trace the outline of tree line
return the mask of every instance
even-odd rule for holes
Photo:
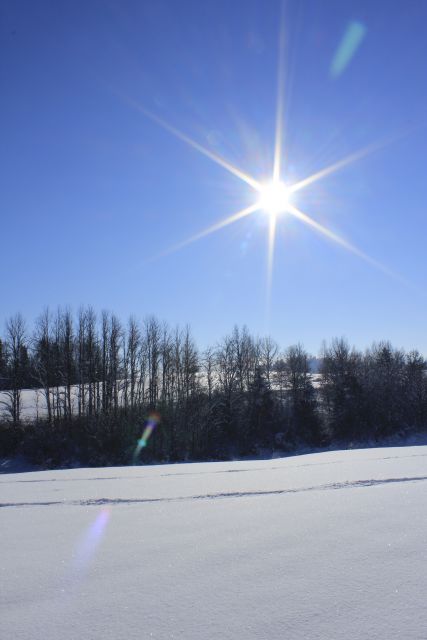
[[[103,312],[99,318],[90,307],[81,309],[75,317],[68,308],[42,312],[30,333],[22,316],[18,313],[7,320],[0,351],[0,455],[21,452],[38,462],[49,465],[74,463],[109,464],[130,462],[147,420],[155,412],[157,426],[137,457],[142,461],[174,461],[188,459],[223,459],[231,456],[254,455],[263,450],[291,451],[303,447],[321,447],[333,443],[361,442],[424,429],[427,423],[427,389],[426,362],[418,351],[405,352],[386,342],[376,343],[364,352],[352,348],[343,337],[321,347],[321,370],[314,376],[310,369],[310,356],[300,343],[281,350],[274,339],[253,337],[246,328],[236,328],[216,344],[201,351],[197,348],[189,327],[173,329],[153,316],[139,322],[132,316],[125,325],[112,313]],[[44,410],[35,409],[30,419],[22,417],[23,389],[34,389]]]

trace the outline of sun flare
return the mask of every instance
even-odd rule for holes
[[[260,190],[260,196],[258,204],[260,209],[264,211],[268,214],[274,216],[287,211],[289,203],[290,192],[284,183],[278,180],[274,180],[263,185]]]
[[[276,120],[271,180],[262,182],[240,169],[211,149],[206,147],[133,100],[127,99],[131,106],[137,109],[161,127],[244,182],[253,190],[255,198],[252,204],[224,218],[164,251],[159,255],[167,255],[260,211],[266,215],[268,220],[267,279],[266,291],[267,295],[267,316],[270,308],[276,233],[279,223],[279,217],[283,214],[298,220],[326,238],[332,241],[388,275],[401,280],[398,276],[345,239],[297,207],[294,201],[294,194],[310,186],[363,157],[382,148],[388,142],[375,143],[350,154],[295,182],[288,183],[282,182],[286,153],[285,100],[285,89],[283,80],[285,75],[285,39],[283,5],[280,26],[278,58]]]

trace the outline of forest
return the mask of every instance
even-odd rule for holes
[[[363,352],[351,347],[345,338],[337,338],[321,346],[319,372],[312,372],[312,358],[300,343],[283,349],[270,337],[260,338],[251,335],[246,327],[236,327],[215,345],[199,350],[188,327],[174,328],[152,316],[141,322],[131,316],[125,325],[111,312],[102,312],[98,318],[92,307],[82,308],[75,316],[69,309],[44,310],[30,330],[19,312],[7,320],[3,337],[0,341],[0,456],[21,455],[44,467],[123,464],[192,460],[219,460],[327,447],[337,442],[342,446],[379,441],[388,436],[405,436],[427,427],[427,383],[425,358],[417,351],[405,352],[386,341],[375,343]],[[22,418],[23,389],[34,389],[45,410]]]

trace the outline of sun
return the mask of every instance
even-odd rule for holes
[[[286,212],[290,203],[290,191],[282,181],[278,180],[274,180],[262,185],[260,189],[260,195],[258,203],[259,208],[266,212],[268,215],[273,216]]]
[[[390,270],[366,254],[351,243],[297,207],[295,203],[295,194],[369,154],[382,148],[386,142],[372,144],[356,151],[296,182],[282,182],[285,142],[284,112],[285,98],[283,80],[285,68],[285,42],[284,19],[282,14],[280,25],[277,82],[276,120],[271,179],[267,182],[261,181],[237,167],[210,148],[206,147],[132,99],[127,99],[128,103],[165,130],[245,183],[252,191],[251,195],[255,196],[253,203],[237,211],[162,252],[160,256],[167,255],[260,211],[264,211],[268,221],[267,285],[267,309],[269,309],[271,291],[276,232],[281,214],[286,214],[286,218],[295,218],[315,231],[392,277],[397,277]]]

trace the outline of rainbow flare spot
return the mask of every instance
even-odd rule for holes
[[[82,569],[88,565],[103,537],[111,514],[111,507],[103,507],[96,518],[89,527],[83,537],[77,549],[75,564],[77,568]]]
[[[149,416],[146,421],[146,425],[142,434],[141,438],[137,441],[137,445],[134,452],[133,458],[135,462],[142,449],[146,447],[149,439],[153,432],[160,422],[160,415],[156,412],[152,412]]]

